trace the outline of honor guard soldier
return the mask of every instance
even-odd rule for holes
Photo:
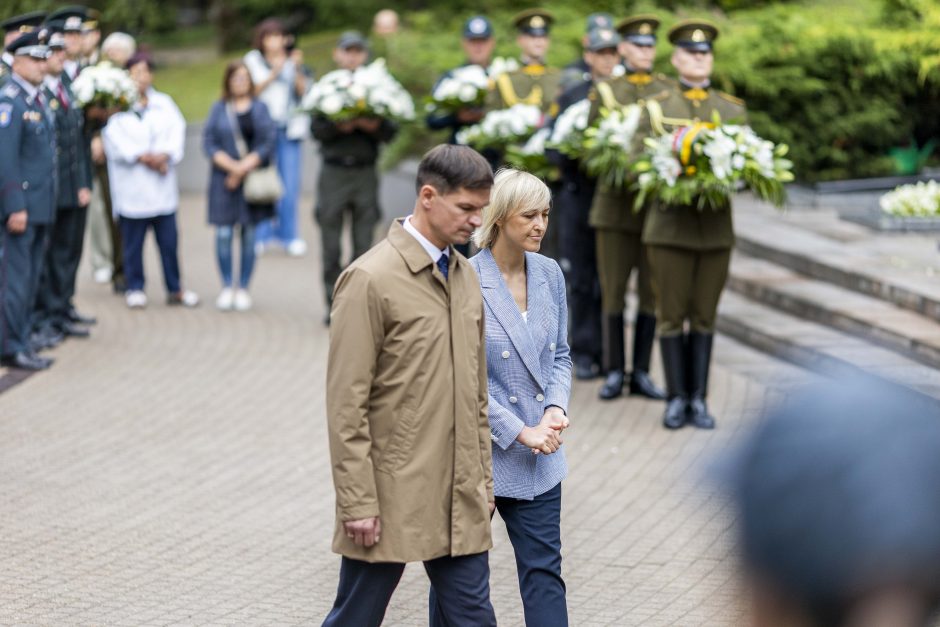
[[[30,316],[35,299],[49,227],[53,220],[55,205],[55,135],[51,116],[47,115],[41,91],[49,49],[43,42],[47,34],[44,28],[23,34],[7,47],[13,58],[10,77],[0,90],[0,228],[0,302],[3,318],[0,328],[0,361],[4,365],[32,370],[46,369],[53,361],[37,355],[29,342]]]
[[[13,54],[7,51],[7,47],[24,34],[33,31],[45,21],[47,13],[38,11],[12,17],[0,23],[0,27],[4,32],[4,39],[2,55],[0,55],[0,86],[4,83],[12,73]]]
[[[508,72],[496,78],[495,89],[491,92],[487,103],[488,109],[504,109],[521,103],[537,106],[545,113],[552,116],[556,113],[553,109],[554,101],[558,94],[561,74],[559,70],[545,66],[545,59],[550,43],[549,31],[554,18],[549,12],[542,9],[531,9],[517,14],[512,21],[518,31],[517,42],[521,52],[521,69]]]
[[[583,52],[581,57],[563,68],[560,82],[559,91],[564,93],[574,86],[592,82],[592,72],[591,65],[587,58],[589,54],[589,39],[592,31],[596,29],[614,30],[613,16],[608,13],[592,13],[587,17],[585,31],[582,40],[582,46]]]
[[[323,116],[315,115],[311,121],[312,134],[320,143],[323,165],[319,176],[317,202],[314,216],[321,229],[322,272],[327,310],[332,306],[333,287],[342,270],[341,259],[342,230],[345,218],[348,213],[352,221],[353,248],[351,259],[355,260],[372,246],[375,227],[381,216],[378,194],[379,181],[376,165],[381,144],[390,141],[398,131],[397,123],[389,119],[374,117],[362,117],[336,123]],[[333,54],[334,61],[340,68],[354,71],[367,62],[369,52],[367,40],[358,31],[348,31],[341,34]]]
[[[86,7],[79,6],[68,6],[53,11],[48,18],[48,22],[58,24],[62,30],[65,46],[65,65],[62,78],[69,86],[77,76],[81,68],[80,64],[82,53],[82,28],[87,15]]]
[[[581,380],[595,378],[601,371],[601,303],[596,260],[594,230],[587,221],[596,187],[596,180],[585,173],[579,162],[554,151],[548,151],[548,156],[559,168],[561,175],[560,189],[554,205],[559,240],[560,264],[565,273],[569,288],[570,332],[570,344],[576,377]],[[585,42],[585,61],[590,71],[587,77],[563,92],[557,100],[559,116],[571,106],[588,98],[596,83],[610,78],[614,68],[619,64],[618,46],[621,37],[613,29],[600,27],[591,30]]]
[[[602,299],[603,368],[606,378],[599,392],[599,399],[608,400],[621,396],[627,379],[625,374],[626,358],[623,315],[628,284],[634,269],[637,274],[638,309],[633,328],[632,365],[628,382],[630,393],[658,400],[665,399],[665,393],[654,384],[649,374],[650,364],[656,329],[655,303],[646,248],[641,240],[647,209],[634,210],[634,191],[600,187],[596,192],[589,216],[589,223],[595,230],[598,269]],[[624,19],[617,26],[621,39],[619,50],[625,59],[626,73],[605,83],[598,84],[592,95],[591,121],[595,119],[602,107],[611,110],[635,103],[645,108],[648,102],[667,97],[672,85],[666,77],[652,73],[659,20],[653,16],[639,15]],[[649,126],[640,126],[638,138],[651,134]]]
[[[88,205],[91,197],[92,167],[89,142],[84,132],[84,116],[67,82],[64,67],[67,57],[66,42],[63,36],[64,19],[46,23],[51,32],[49,43],[51,54],[47,62],[47,73],[42,87],[46,103],[54,115],[58,165],[55,221],[52,226],[36,303],[34,327],[41,336],[59,333],[73,337],[88,337],[89,331],[72,319],[84,319],[75,310],[72,301],[75,291],[76,276],[82,252]]]
[[[731,207],[699,210],[696,206],[674,206],[658,204],[648,212],[643,234],[643,243],[647,245],[656,294],[656,304],[660,327],[660,344],[667,385],[668,402],[663,421],[666,428],[677,429],[689,422],[700,428],[711,429],[715,423],[706,406],[707,385],[718,301],[727,278],[731,252],[734,242]],[[669,31],[669,41],[675,46],[671,60],[679,76],[679,84],[661,104],[661,116],[652,115],[652,126],[666,132],[701,121],[710,122],[716,112],[723,123],[746,123],[746,111],[743,101],[713,89],[709,81],[713,64],[713,44],[719,33],[716,26],[706,21],[681,21]]]

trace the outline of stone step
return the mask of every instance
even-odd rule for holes
[[[869,242],[841,241],[836,237],[830,237],[810,228],[800,228],[798,215],[788,217],[756,209],[737,212],[735,216],[737,243],[737,249],[746,254],[776,263],[804,275],[883,300],[940,321],[940,281],[935,280],[940,274],[940,255],[933,254],[934,259],[928,258],[921,249],[905,255],[905,240],[901,238],[883,238]],[[923,239],[917,243],[923,248]]]
[[[714,362],[734,373],[757,382],[767,388],[781,394],[785,394],[795,389],[811,383],[819,379],[819,375],[793,363],[785,361],[765,352],[758,350],[727,335],[719,333],[714,338]]]
[[[940,372],[892,351],[845,333],[764,305],[731,291],[725,291],[719,309],[718,330],[735,339],[774,356],[827,376],[841,376],[862,375],[873,376],[916,391],[935,402],[940,409]]]
[[[737,252],[733,257],[728,285],[735,292],[792,315],[826,325],[891,350],[928,366],[940,369],[940,325],[931,318],[880,299],[802,275],[782,266]]]

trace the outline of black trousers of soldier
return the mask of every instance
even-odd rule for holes
[[[75,292],[76,277],[82,253],[87,214],[87,207],[75,207],[73,208],[61,208],[57,211],[55,223],[51,227],[49,246],[45,255],[45,261],[37,296],[34,326],[47,323],[60,324],[68,321],[68,314]]]
[[[551,215],[555,224],[550,223],[549,231],[554,230],[558,235],[560,253],[559,262],[564,272],[568,289],[569,321],[569,343],[573,356],[586,356],[596,363],[601,363],[601,292],[597,271],[595,237],[594,229],[588,224],[588,216],[593,196],[593,189],[579,189],[576,184],[563,184]]]
[[[4,228],[0,230],[0,306],[2,313],[0,320],[0,356],[11,356],[18,352],[25,352],[29,350],[29,338],[31,327],[31,314],[35,300],[48,237],[48,227],[44,225],[28,225],[24,233],[13,235]]]

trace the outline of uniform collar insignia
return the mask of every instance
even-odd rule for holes
[[[704,100],[708,97],[708,93],[706,90],[699,87],[694,87],[684,91],[683,94],[684,97],[691,100]]]
[[[631,84],[643,86],[648,84],[652,82],[652,77],[649,73],[643,72],[635,72],[628,75],[627,79]]]

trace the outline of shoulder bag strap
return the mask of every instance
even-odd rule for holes
[[[242,135],[238,121],[233,107],[231,103],[227,102],[225,105],[226,112],[238,152],[241,158],[245,157],[248,153],[248,148]]]

